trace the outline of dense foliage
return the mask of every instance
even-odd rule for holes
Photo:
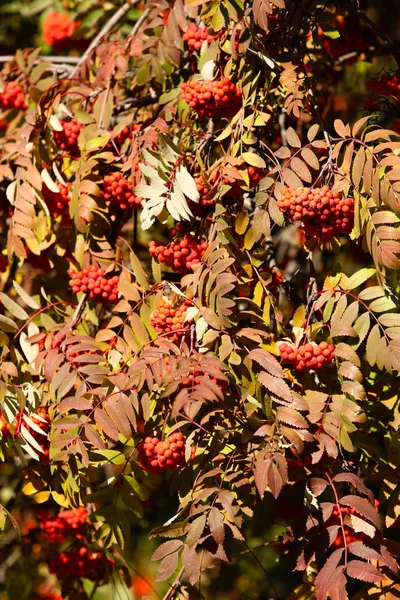
[[[400,306],[398,272],[400,265],[400,80],[397,48],[381,25],[381,14],[374,3],[283,0],[177,0],[112,2],[37,0],[5,3],[2,13],[19,19],[0,22],[0,42],[17,53],[3,58],[0,76],[0,353],[1,553],[0,581],[7,598],[40,599],[162,598],[168,600],[228,598],[347,599],[399,597],[400,507],[399,436]],[[159,569],[155,577],[148,562],[151,557]]]

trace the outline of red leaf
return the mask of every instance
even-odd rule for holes
[[[199,580],[200,576],[200,565],[198,557],[196,551],[192,548],[186,545],[185,544],[182,554],[182,564],[189,578],[189,582],[193,585]]]
[[[347,573],[350,577],[358,579],[366,582],[375,583],[379,582],[385,579],[385,576],[380,573],[378,569],[374,566],[372,564],[357,560],[353,560],[348,563],[347,568]]]
[[[316,477],[314,477],[310,479],[308,483],[311,490],[314,495],[317,496],[324,492],[328,484],[328,482],[324,479]]]
[[[170,554],[164,558],[161,562],[159,566],[158,574],[155,581],[159,582],[164,581],[170,577],[175,571],[178,565],[179,551],[174,553]]]
[[[343,600],[348,598],[345,588],[346,580],[343,573],[345,566],[337,567],[343,555],[343,549],[338,549],[331,555],[315,579],[315,592],[316,600],[326,600],[329,594],[332,600],[336,598]],[[342,593],[341,597],[336,595],[339,589]]]
[[[166,556],[178,550],[182,545],[183,547],[183,542],[179,540],[171,540],[161,544],[155,551],[152,556],[150,560],[158,560],[162,559]]]
[[[225,536],[225,530],[224,526],[223,517],[220,511],[213,506],[210,511],[208,518],[208,524],[212,535],[214,539],[217,544],[223,544]]]
[[[378,530],[382,531],[382,524],[378,513],[376,510],[367,500],[354,495],[348,495],[340,499],[340,504],[345,506],[349,506],[357,512],[375,525]]]
[[[352,473],[339,473],[333,477],[333,481],[338,482],[348,482],[352,484],[356,489],[367,496],[372,502],[373,498],[373,493],[365,486],[360,477]]]

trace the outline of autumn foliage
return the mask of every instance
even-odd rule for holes
[[[13,56],[2,60],[0,75],[0,331],[1,581],[8,598],[99,600],[106,597],[182,600],[256,598],[336,600],[397,597],[399,589],[400,474],[399,470],[400,270],[400,64],[396,45],[382,26],[382,6],[372,2],[312,3],[294,0],[98,2],[60,2],[57,11],[51,2],[33,2],[23,10],[38,28]]]

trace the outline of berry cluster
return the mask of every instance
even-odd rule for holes
[[[110,206],[120,209],[124,211],[131,209],[140,208],[143,199],[135,195],[133,191],[134,187],[134,184],[126,179],[121,172],[117,171],[104,177],[102,195],[105,200],[110,202]]]
[[[218,80],[208,81],[203,83],[197,80],[191,80],[181,84],[182,92],[181,97],[186,103],[200,115],[211,118],[216,117],[229,117],[234,115],[238,111],[242,104],[242,92],[226,76]]]
[[[82,130],[84,126],[75,119],[70,121],[61,120],[62,130],[53,130],[54,138],[55,142],[60,149],[69,152],[73,156],[79,154],[78,139],[79,135]]]
[[[194,52],[200,50],[202,46],[205,41],[209,44],[215,39],[219,36],[214,36],[208,33],[207,27],[198,27],[196,23],[191,22],[183,35],[183,39],[187,44],[188,48],[190,52]]]
[[[47,542],[52,543],[63,543],[67,537],[71,537],[81,539],[85,536],[85,527],[88,514],[85,507],[82,506],[75,509],[61,511],[55,516],[50,515],[47,511],[43,511],[39,512],[38,517],[40,522],[40,526],[45,536]]]
[[[27,108],[27,105],[25,101],[25,97],[23,92],[21,86],[14,81],[7,83],[4,92],[0,93],[0,109],[12,109],[23,110]]]
[[[46,43],[52,46],[57,50],[61,50],[67,46],[71,38],[80,25],[80,22],[76,22],[69,18],[67,14],[60,13],[53,11],[46,15],[43,24],[43,38]]]
[[[146,437],[144,443],[138,447],[138,455],[141,466],[145,470],[154,473],[162,472],[168,469],[177,469],[181,467],[185,464],[185,441],[181,432],[175,432],[163,441],[161,441],[156,437]]]
[[[47,582],[44,582],[40,587],[33,590],[33,600],[63,600],[63,597],[51,588]]]
[[[328,241],[336,235],[349,234],[353,228],[354,214],[354,198],[343,198],[339,192],[332,191],[327,185],[321,188],[300,188],[296,190],[292,188],[281,188],[281,198],[277,203],[280,210],[290,219],[294,221],[302,221],[305,233],[309,236],[318,238],[324,241]]]
[[[189,331],[191,321],[185,321],[187,309],[192,305],[192,301],[189,299],[184,300],[180,303],[174,304],[163,298],[151,315],[150,320],[151,324],[158,334],[168,334],[166,338],[175,343],[179,342],[187,333]]]
[[[383,74],[381,77],[372,79],[367,82],[367,89],[372,92],[379,95],[386,96],[390,96],[400,101],[400,75],[396,75]]]
[[[192,268],[196,264],[200,263],[202,257],[209,245],[202,237],[198,244],[192,236],[185,234],[182,239],[173,241],[165,246],[157,242],[153,241],[149,241],[149,248],[150,256],[154,258],[159,262],[164,264],[183,276],[187,274]]]
[[[280,356],[283,361],[294,366],[296,370],[300,371],[307,370],[316,370],[333,361],[334,355],[334,346],[324,341],[319,344],[313,343],[304,344],[297,348],[290,344],[286,343],[280,343],[279,348]]]
[[[107,573],[115,562],[100,552],[89,551],[84,545],[76,549],[59,553],[52,558],[49,562],[49,571],[61,579],[65,577],[74,578],[86,578],[96,582],[99,578],[99,572],[102,576]]]
[[[69,208],[70,201],[69,190],[70,184],[65,185],[59,184],[59,192],[53,192],[45,185],[43,185],[42,190],[43,197],[46,203],[50,213],[55,218],[62,217],[62,222],[66,223],[70,221]]]
[[[73,269],[69,269],[68,272],[71,278],[69,284],[72,288],[73,293],[88,292],[91,299],[96,298],[100,299],[104,303],[108,302],[113,303],[117,302],[118,298],[118,290],[119,276],[115,276],[108,278],[105,277],[105,270],[92,263],[89,269],[84,269],[81,271],[77,271]]]

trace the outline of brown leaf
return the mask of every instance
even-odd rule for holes
[[[347,568],[347,573],[350,577],[358,579],[362,581],[373,583],[379,582],[385,580],[385,575],[379,572],[379,570],[374,566],[372,564],[357,560],[353,560],[348,563]]]
[[[189,582],[193,585],[199,580],[200,576],[200,565],[198,557],[196,551],[192,548],[186,545],[185,545],[182,552],[182,565],[189,578]]]
[[[212,535],[214,539],[217,544],[223,544],[225,537],[225,533],[224,522],[223,517],[220,511],[216,508],[212,507],[209,513],[208,518],[208,524]]]

